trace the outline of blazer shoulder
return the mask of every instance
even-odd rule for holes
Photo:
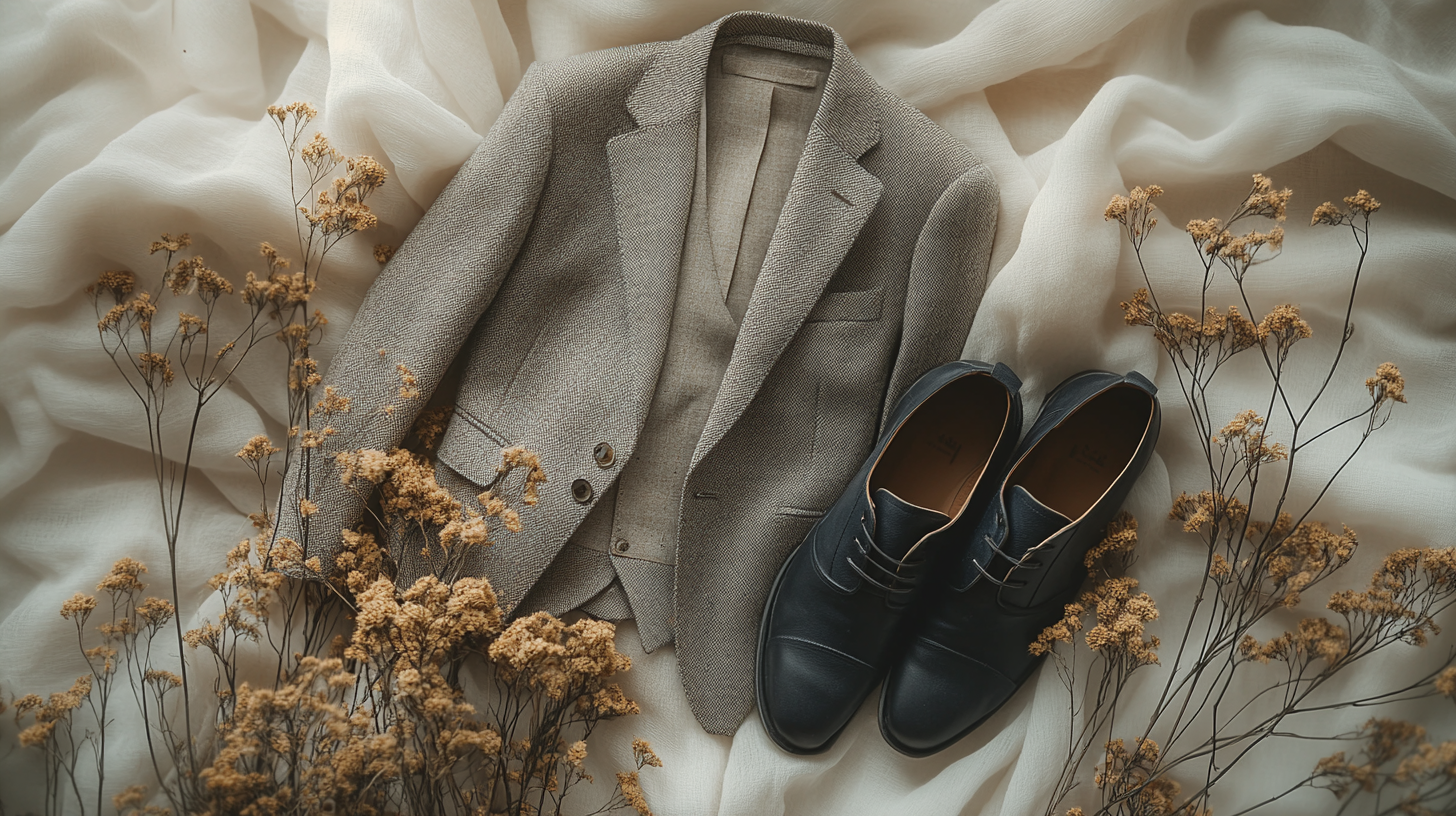
[[[884,90],[880,96],[882,143],[903,146],[902,149],[915,153],[917,161],[924,170],[931,171],[942,186],[949,186],[966,174],[984,174],[994,182],[989,169],[976,151],[958,139],[915,107],[899,97]]]
[[[645,43],[603,49],[551,60],[533,62],[527,73],[558,110],[567,111],[579,110],[583,104],[599,103],[604,97],[625,97],[661,48],[662,43]]]

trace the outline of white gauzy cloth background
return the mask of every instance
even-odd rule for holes
[[[1189,2],[1185,0],[783,1],[764,9],[823,21],[838,30],[871,74],[977,150],[994,170],[1003,194],[991,282],[967,345],[967,356],[1010,364],[1024,379],[1030,419],[1048,387],[1081,368],[1137,369],[1156,377],[1166,403],[1163,442],[1128,505],[1143,521],[1143,556],[1136,573],[1164,610],[1166,652],[1204,561],[1196,543],[1164,520],[1173,495],[1199,485],[1199,458],[1174,373],[1146,330],[1124,327],[1116,304],[1141,283],[1131,251],[1101,215],[1107,198],[1136,184],[1163,184],[1162,223],[1145,248],[1164,304],[1196,305],[1195,259],[1179,226],[1192,217],[1224,216],[1260,170],[1295,190],[1284,256],[1249,276],[1255,308],[1295,301],[1317,333],[1296,349],[1292,388],[1307,395],[1330,357],[1355,253],[1347,232],[1305,226],[1315,205],[1365,187],[1381,200],[1352,339],[1323,416],[1351,414],[1367,400],[1362,380],[1389,359],[1407,375],[1409,399],[1332,488],[1318,516],[1354,527],[1364,546],[1343,581],[1362,584],[1382,554],[1397,546],[1451,545],[1456,522],[1456,274],[1456,9],[1448,2]],[[372,202],[383,227],[338,248],[316,302],[333,319],[319,356],[326,362],[377,269],[369,245],[400,242],[488,129],[529,63],[635,42],[676,38],[738,7],[725,1],[605,0],[255,1],[11,0],[0,7],[0,433],[0,694],[63,690],[83,668],[60,602],[95,583],[119,556],[142,558],[162,582],[166,561],[140,409],[99,347],[85,287],[104,268],[159,274],[146,246],[162,232],[191,232],[195,251],[235,281],[260,265],[258,241],[294,247],[283,151],[264,107],[301,99],[319,106],[321,126],[344,153],[375,155],[392,173]],[[598,788],[627,762],[631,734],[647,737],[667,762],[643,781],[659,814],[1040,814],[1064,749],[1068,708],[1055,672],[1044,671],[984,727],[937,757],[907,760],[883,745],[869,704],[828,754],[803,759],[777,751],[753,714],[733,740],[704,734],[688,713],[671,649],[642,656],[630,625],[619,639],[636,663],[624,682],[645,713],[604,727],[594,739]],[[281,351],[269,345],[204,416],[179,566],[185,609],[196,612],[227,548],[250,532],[242,514],[255,506],[251,476],[232,455],[254,433],[282,434]],[[1214,802],[1226,814],[1260,800],[1342,745],[1281,743],[1255,753]],[[40,808],[39,753],[17,747],[9,717],[0,722],[0,793],[11,813]],[[1340,684],[1351,693],[1375,691],[1432,665],[1454,641],[1449,633],[1424,650],[1403,648]],[[1214,402],[1227,418],[1266,394],[1263,367],[1246,364],[1221,376]],[[107,787],[151,779],[140,740],[113,739]],[[1311,448],[1295,495],[1306,502],[1354,437],[1343,435]],[[1456,738],[1452,706],[1426,702],[1389,711]],[[1298,730],[1334,734],[1371,716],[1368,710],[1333,714]],[[1280,812],[1325,813],[1333,799],[1308,790]],[[1215,302],[1235,302],[1225,281]],[[1305,604],[1318,615],[1324,591]]]

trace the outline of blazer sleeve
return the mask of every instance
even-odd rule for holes
[[[999,190],[989,169],[978,163],[953,180],[933,206],[917,240],[909,273],[898,353],[888,383],[880,421],[882,430],[897,401],[920,376],[933,367],[959,358],[984,291],[999,206]]]
[[[324,383],[352,402],[347,412],[327,417],[331,431],[320,448],[297,452],[285,475],[273,540],[291,539],[304,546],[305,557],[319,555],[326,571],[340,546],[340,532],[359,523],[366,508],[360,492],[343,485],[334,457],[338,452],[362,449],[386,450],[400,444],[510,270],[531,225],[551,161],[552,127],[550,104],[533,63],[482,142],[453,177],[370,286],[326,373]],[[402,399],[401,363],[414,376],[420,395]],[[305,497],[318,506],[308,517],[299,510]],[[327,423],[315,417],[312,428],[319,432]]]

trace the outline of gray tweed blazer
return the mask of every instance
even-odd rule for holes
[[[829,75],[721,384],[692,458],[680,516],[673,620],[681,678],[692,709],[707,732],[731,735],[753,707],[756,628],[775,571],[858,469],[895,401],[923,371],[958,356],[983,293],[999,195],[990,172],[967,147],[868,77],[837,33],[822,24],[757,12],[738,12],[677,40],[603,50],[531,67],[486,138],[438,197],[369,290],[324,377],[358,406],[397,405],[392,414],[357,409],[337,419],[325,452],[399,445],[424,402],[399,400],[398,361],[408,366],[426,396],[453,387],[455,411],[439,447],[439,479],[471,507],[508,446],[523,445],[539,454],[548,478],[520,533],[501,532],[471,567],[489,577],[507,611],[517,606],[634,452],[664,357],[694,179],[700,107],[709,52],[728,41],[829,56]],[[304,520],[295,500],[283,501],[277,530],[327,561],[339,548],[339,530],[358,523],[366,510],[324,455],[289,470],[284,497],[312,496],[321,509]],[[406,546],[396,554],[404,581],[424,569]],[[592,452],[603,441],[616,450],[605,468]]]

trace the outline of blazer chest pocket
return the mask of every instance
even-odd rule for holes
[[[834,291],[824,293],[808,314],[805,322],[867,322],[879,320],[883,304],[883,287],[875,287],[870,289],[853,291]]]
[[[497,474],[496,468],[501,464],[501,451],[510,445],[500,434],[480,423],[457,407],[435,451],[438,460],[473,484],[483,486],[493,481]]]

